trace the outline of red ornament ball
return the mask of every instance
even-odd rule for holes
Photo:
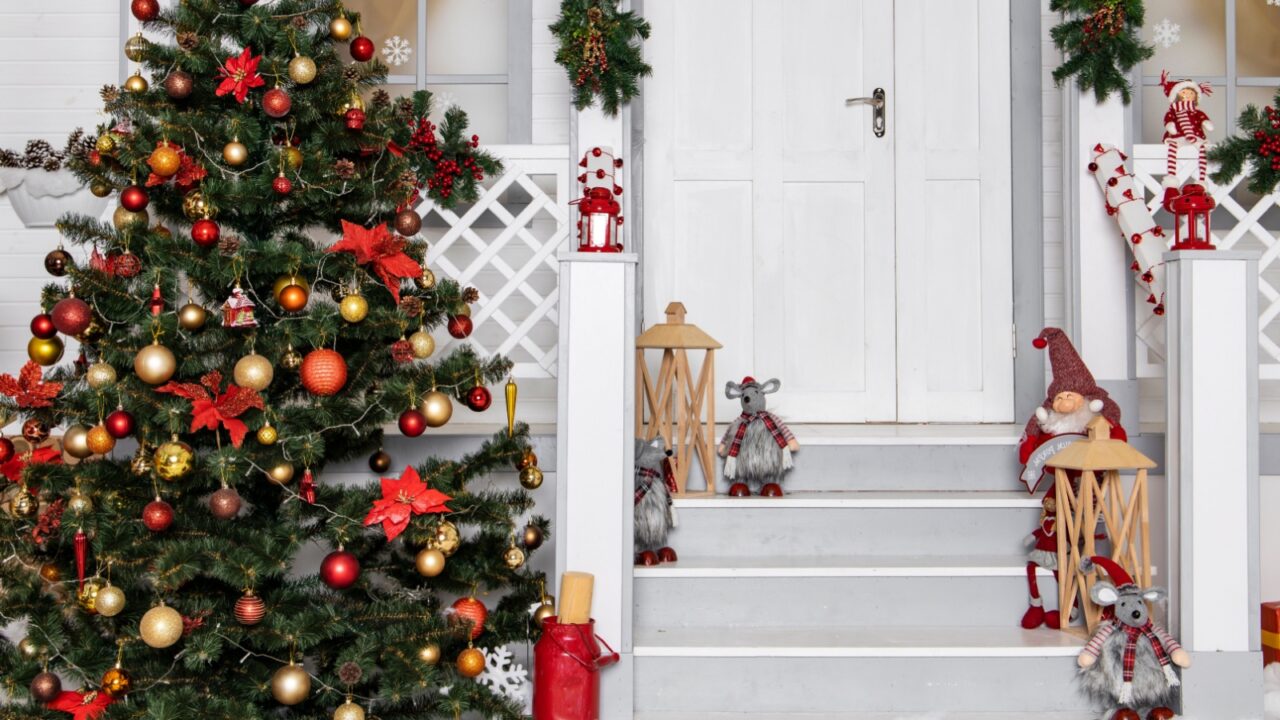
[[[263,111],[271,117],[276,118],[284,117],[291,110],[291,98],[283,89],[276,87],[266,92],[262,100]]]
[[[366,119],[366,113],[362,110],[358,108],[349,108],[344,116],[346,129],[353,131],[361,131],[364,127]]]
[[[358,580],[360,572],[360,564],[358,559],[353,553],[343,550],[337,550],[328,554],[321,563],[320,572],[321,580],[331,588],[340,590],[350,587]]]
[[[470,639],[474,641],[483,631],[488,612],[484,604],[472,596],[459,599],[452,604],[450,614],[452,621],[460,624],[471,625]]]
[[[192,226],[191,231],[191,237],[196,244],[202,247],[209,247],[217,243],[220,237],[220,228],[216,222],[208,218],[204,218],[196,221]]]
[[[51,314],[53,324],[58,331],[69,336],[77,336],[86,330],[92,322],[92,312],[88,304],[76,297],[68,297],[55,304]]]
[[[473,323],[470,317],[465,315],[453,315],[448,319],[447,327],[449,334],[453,337],[459,339],[467,338],[473,332]]]
[[[259,0],[240,0],[240,4],[244,7],[250,7],[256,4]]]
[[[417,437],[423,434],[427,427],[426,418],[421,412],[413,408],[411,408],[400,414],[398,422],[399,428],[404,435],[408,437]]]
[[[238,623],[247,626],[257,625],[263,618],[266,611],[265,604],[261,598],[254,594],[247,593],[237,600],[234,607],[234,615]]]
[[[143,524],[151,531],[157,533],[165,531],[172,525],[174,518],[174,511],[171,505],[159,498],[144,506],[142,517]]]
[[[147,22],[156,19],[159,14],[160,8],[158,0],[132,0],[131,5],[131,12],[138,21]]]
[[[41,339],[49,339],[53,337],[57,334],[57,329],[50,314],[43,313],[34,317],[30,324],[31,331],[34,336]]]
[[[318,349],[306,354],[299,371],[303,386],[314,395],[323,396],[332,396],[343,388],[347,379],[347,366],[341,354],[329,349]]]
[[[131,413],[122,408],[118,408],[107,416],[104,422],[104,425],[108,433],[115,439],[123,439],[133,434],[136,425],[134,417]]]
[[[469,391],[466,398],[466,403],[469,408],[476,412],[481,412],[489,408],[492,402],[492,394],[488,389],[482,386],[476,386]]]
[[[135,277],[141,272],[141,261],[139,257],[131,252],[126,251],[114,257],[114,271],[117,276],[126,279]]]
[[[293,185],[290,179],[281,173],[273,180],[272,187],[275,192],[279,195],[287,195],[291,192]]]
[[[364,62],[370,60],[374,56],[375,50],[375,46],[372,40],[365,36],[361,35],[353,39],[350,44],[350,52],[353,59],[360,62]]]
[[[131,212],[139,212],[146,208],[149,200],[148,194],[142,187],[135,185],[131,185],[122,190],[120,196],[120,202],[123,207]]]
[[[16,451],[14,443],[7,437],[0,436],[0,464],[3,464],[12,459]]]

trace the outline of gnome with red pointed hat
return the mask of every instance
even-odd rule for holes
[[[1170,205],[1175,198],[1185,194],[1203,194],[1207,167],[1206,156],[1207,133],[1213,130],[1213,124],[1199,105],[1201,96],[1212,94],[1212,87],[1207,83],[1197,83],[1191,79],[1171,80],[1165,70],[1161,77],[1162,88],[1170,105],[1164,116],[1164,130],[1163,141],[1167,147],[1167,169],[1162,185],[1164,189],[1162,203],[1166,209],[1172,212]],[[1198,151],[1198,181],[1190,181],[1179,190],[1176,168],[1178,151],[1182,147],[1195,147]]]

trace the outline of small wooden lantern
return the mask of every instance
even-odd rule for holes
[[[1151,587],[1151,571],[1147,471],[1157,464],[1125,442],[1110,438],[1111,424],[1100,415],[1088,424],[1088,438],[1075,442],[1050,458],[1046,464],[1054,468],[1058,524],[1059,609],[1063,620],[1063,630],[1080,633],[1081,628],[1069,628],[1067,623],[1078,596],[1089,634],[1093,633],[1100,620],[1103,610],[1091,601],[1089,593],[1096,580],[1094,572],[1086,573],[1081,570],[1081,559],[1096,554],[1096,531],[1100,514],[1109,534],[1112,547],[1111,558],[1126,570],[1141,587]],[[1120,470],[1136,470],[1136,478],[1126,499]],[[1068,471],[1080,471],[1079,481],[1074,487]]]
[[[686,309],[681,302],[673,302],[666,307],[667,322],[655,325],[640,335],[636,342],[636,430],[638,437],[650,442],[660,436],[668,450],[675,450],[672,462],[678,497],[715,495],[715,398],[714,351],[723,346],[696,326],[685,322]],[[687,485],[690,470],[695,462],[700,463],[707,483],[704,490],[689,493]],[[652,377],[645,361],[645,349],[661,349],[663,354],[656,378]],[[690,350],[704,350],[705,354],[696,380],[687,355]]]

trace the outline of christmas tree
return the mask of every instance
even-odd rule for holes
[[[431,332],[467,337],[476,292],[431,274],[414,207],[424,196],[445,207],[474,199],[484,176],[501,170],[455,107],[434,125],[427,92],[395,101],[376,87],[387,76],[358,20],[333,0],[185,0],[163,10],[156,0],[133,0],[131,9],[145,30],[124,47],[140,69],[120,88],[103,89],[106,117],[92,150],[82,149],[70,163],[97,194],[120,193],[113,223],[65,216],[58,227],[71,249],[57,248],[45,261],[56,280],[36,299],[28,366],[0,378],[9,420],[22,420],[22,438],[0,439],[0,470],[7,478],[0,521],[0,624],[27,621],[22,642],[0,644],[0,670],[9,716],[27,718],[340,718],[519,717],[520,703],[471,679],[485,667],[479,648],[526,640],[538,630],[529,612],[544,579],[523,564],[549,530],[525,491],[480,487],[477,478],[515,466],[529,489],[541,481],[524,425],[510,422],[462,460],[393,461],[380,447],[382,428],[397,418],[403,435],[414,436],[448,421],[456,403],[483,411],[512,366],[502,357],[481,358],[464,345],[441,358]],[[372,473],[364,486],[325,483],[327,465],[367,455]],[[60,365],[64,336],[78,338],[83,352],[74,364]],[[294,561],[306,545],[322,545],[323,563]],[[513,417],[514,385],[507,381],[508,416]]]

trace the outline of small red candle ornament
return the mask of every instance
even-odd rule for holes
[[[580,252],[623,252],[620,231],[623,222],[620,205],[614,197],[622,194],[623,190],[615,181],[615,171],[623,167],[623,161],[613,155],[612,149],[607,147],[594,147],[585,154],[579,165],[585,171],[577,178],[583,185],[583,197],[571,202],[579,208],[579,218],[577,226]]]

